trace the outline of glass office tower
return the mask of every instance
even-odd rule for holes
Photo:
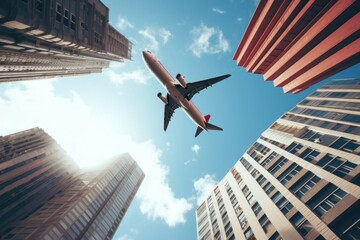
[[[360,169],[359,165],[360,161],[360,80],[335,80],[317,90],[280,118],[268,128],[235,164],[208,197],[196,210],[197,234],[198,239],[227,239],[231,240],[270,239],[360,239]]]

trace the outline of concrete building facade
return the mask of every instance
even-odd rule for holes
[[[102,169],[91,171],[79,170],[61,148],[43,130],[35,128],[27,131],[7,136],[1,138],[1,149],[0,178],[6,181],[1,181],[2,187],[0,197],[1,204],[0,233],[0,239],[111,239],[130,205],[145,175],[129,154],[118,155],[109,160]]]
[[[307,1],[273,1],[261,0],[258,5],[233,57],[237,64],[245,68],[249,72],[262,74],[265,80],[272,80],[275,87],[282,87],[285,93],[297,93],[334,74],[359,62],[360,58],[360,40],[359,36],[360,2],[355,0]]]
[[[196,211],[197,234],[198,240],[213,239],[245,240],[262,239],[360,239],[360,166],[360,80],[336,80],[320,88],[305,99],[271,125],[235,164],[218,185]]]
[[[0,81],[13,81],[45,77],[67,76],[97,72],[108,66],[109,61],[121,61],[131,58],[132,43],[124,36],[109,24],[109,9],[99,0],[52,0],[48,1],[42,0],[5,0],[0,2],[0,52],[1,58]],[[18,61],[13,61],[14,57]]]

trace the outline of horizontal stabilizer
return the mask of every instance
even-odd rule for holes
[[[196,137],[204,130],[200,127],[198,127],[196,131],[195,137]]]
[[[212,130],[224,131],[223,130],[223,129],[217,126],[211,124],[207,122],[205,124],[207,128],[207,129]]]

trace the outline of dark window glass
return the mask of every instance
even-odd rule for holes
[[[344,164],[340,166],[337,170],[334,171],[334,174],[340,177],[344,177],[345,176],[349,173],[355,168],[357,167],[357,165],[353,163],[349,162],[345,162]]]
[[[277,231],[268,239],[271,240],[282,240],[282,239]]]
[[[322,190],[306,203],[310,208],[312,208],[317,215],[320,216],[324,215],[327,212],[333,207],[343,198],[348,194],[342,190],[331,183],[327,184]]]
[[[300,212],[297,212],[290,220],[290,221],[302,236],[305,236],[307,233],[311,231],[313,227],[312,226],[303,216]]]
[[[345,143],[349,142],[347,141],[349,140],[341,137],[337,140],[337,141],[330,146],[331,147],[337,149],[341,149],[341,147],[345,145]]]
[[[277,203],[278,200],[284,196],[279,192],[278,192],[274,194],[272,198],[271,198],[274,203]]]
[[[274,165],[269,168],[269,172],[272,174],[274,174],[284,165],[288,162],[288,159],[284,157],[281,157]]]
[[[61,22],[62,18],[62,8],[61,4],[57,3],[56,4],[56,21]]]

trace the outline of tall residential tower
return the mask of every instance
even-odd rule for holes
[[[218,185],[196,211],[197,233],[199,240],[212,239],[246,240],[261,239],[360,239],[360,166],[360,80],[336,80],[320,88],[272,124],[235,164]]]
[[[1,210],[0,227],[0,239],[7,239],[102,239],[111,239],[135,195],[145,175],[135,161],[127,154],[118,155],[109,160],[101,169],[90,171],[79,170],[61,148],[43,130],[35,128],[27,131],[7,136],[1,138],[1,150],[0,175],[2,187],[0,197]]]

